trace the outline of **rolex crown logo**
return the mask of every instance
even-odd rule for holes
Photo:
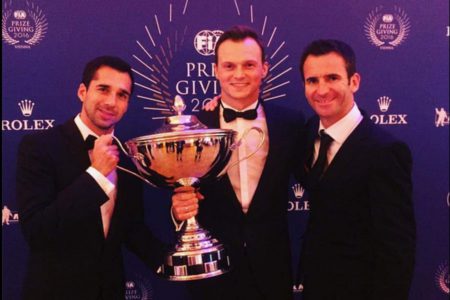
[[[295,183],[292,187],[295,197],[298,199],[302,198],[304,194],[304,189],[298,182],[296,185]]]
[[[24,116],[26,117],[31,116],[35,103],[30,100],[24,99],[26,100],[21,100],[18,104],[21,111],[23,115]]]
[[[380,111],[382,112],[386,112],[389,108],[390,104],[392,100],[387,96],[383,96],[379,98],[378,97],[377,101],[379,105]]]

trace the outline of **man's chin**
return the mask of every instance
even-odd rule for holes
[[[97,124],[97,127],[101,130],[105,132],[109,132],[113,130],[115,123],[100,123],[102,124]]]

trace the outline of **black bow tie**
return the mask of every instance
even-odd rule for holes
[[[98,138],[92,135],[88,135],[88,136],[85,141],[85,146],[87,150],[92,150],[94,146],[95,142],[95,140]]]
[[[236,119],[237,118],[243,118],[249,120],[253,120],[257,118],[257,110],[259,106],[259,100],[257,105],[254,109],[250,109],[242,112],[236,111],[235,110],[223,107],[222,102],[221,105],[223,109],[223,116],[226,123],[230,122]]]

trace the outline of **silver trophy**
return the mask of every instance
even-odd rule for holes
[[[139,174],[123,168],[119,168],[136,176],[152,186],[167,188],[174,188],[180,186],[189,186],[198,187],[206,183],[216,180],[226,173],[228,169],[254,154],[262,145],[265,138],[264,133],[259,127],[253,127],[242,135],[240,140],[236,142],[237,132],[232,130],[224,129],[209,129],[193,115],[182,115],[186,107],[182,98],[176,95],[173,108],[177,115],[165,118],[165,124],[153,134],[134,138],[125,143],[126,151],[120,141],[116,140],[123,151],[132,159],[138,170]],[[179,233],[178,241],[173,250],[168,253],[159,271],[164,278],[175,281],[195,280],[217,276],[230,270],[230,260],[225,247],[206,230],[201,227],[194,216],[186,221]],[[229,163],[232,151],[238,147],[250,130],[256,130],[260,136],[260,143],[255,151],[230,166]],[[214,199],[205,199],[205,201],[214,201]]]

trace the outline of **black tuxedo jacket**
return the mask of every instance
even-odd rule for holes
[[[303,181],[310,198],[310,212],[300,265],[300,272],[303,276],[304,300],[329,299],[363,300],[370,299],[396,300],[407,299],[413,271],[415,252],[415,224],[412,200],[412,187],[411,176],[412,160],[410,151],[407,145],[399,141],[372,123],[365,114],[362,121],[355,129],[341,147],[332,161],[320,182],[314,186],[308,182],[308,173],[320,119],[314,117],[307,123],[307,155],[303,166],[307,176]]]
[[[142,188],[141,182],[124,172],[118,171],[117,197],[108,235],[105,240],[102,225],[100,207],[108,198],[96,181],[85,171],[90,163],[83,139],[73,120],[42,133],[25,136],[19,147],[17,171],[17,197],[22,230],[31,251],[24,286],[24,299],[124,299],[124,278],[121,245],[124,244],[146,262],[154,269],[162,260],[163,245],[156,240],[144,224],[143,217]]]
[[[231,185],[228,175],[223,176],[220,180],[210,185],[200,187],[205,199],[201,201],[198,217],[200,224],[210,231],[217,238],[228,247],[232,265],[238,267],[228,275],[237,276],[234,272],[243,264],[249,264],[253,275],[249,280],[254,281],[267,299],[291,299],[292,291],[291,260],[287,221],[288,190],[289,178],[297,160],[301,157],[298,145],[302,140],[304,132],[304,117],[299,113],[270,103],[264,103],[264,107],[269,135],[269,153],[260,180],[249,208],[247,214],[243,213],[241,206]],[[199,116],[200,120],[210,128],[220,128],[219,106],[212,112],[202,111]],[[214,299],[227,299],[222,293],[228,293],[212,283],[211,289],[216,295],[223,295]],[[233,291],[234,286],[226,286],[223,288]]]

